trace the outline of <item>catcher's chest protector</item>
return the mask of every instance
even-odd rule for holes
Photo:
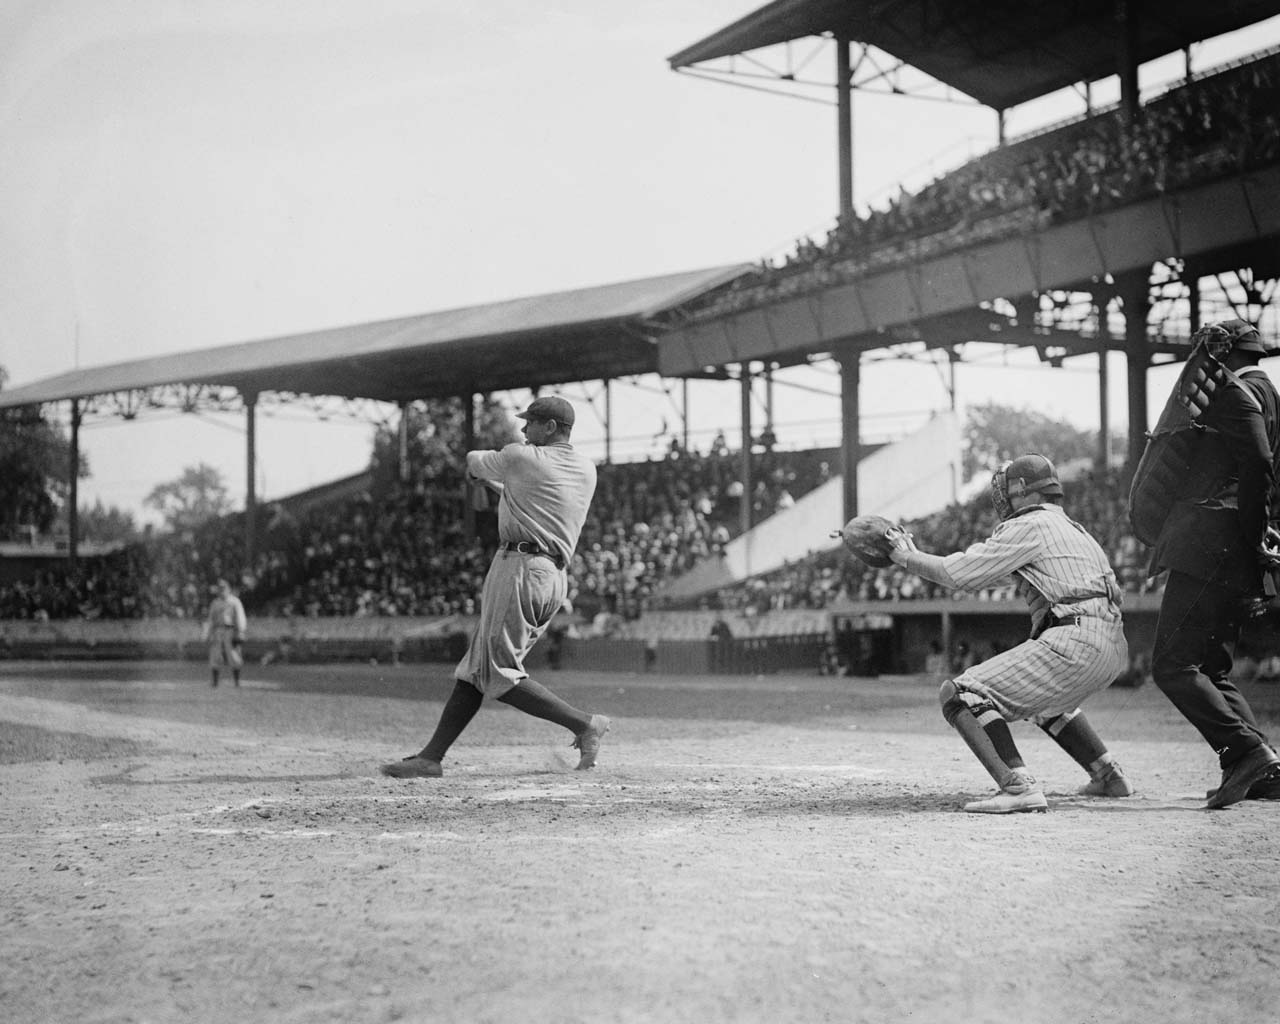
[[[1129,498],[1129,518],[1137,539],[1150,547],[1155,544],[1170,510],[1178,500],[1189,497],[1204,497],[1210,495],[1223,462],[1217,452],[1216,433],[1197,422],[1222,389],[1233,384],[1240,386],[1238,378],[1207,351],[1205,345],[1198,345],[1188,359],[1167,401],[1154,431],[1150,433],[1132,482]]]

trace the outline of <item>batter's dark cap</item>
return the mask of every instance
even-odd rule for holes
[[[572,426],[575,421],[575,414],[573,406],[566,400],[557,396],[549,396],[535,399],[525,411],[516,414],[520,419],[554,420],[563,426]]]

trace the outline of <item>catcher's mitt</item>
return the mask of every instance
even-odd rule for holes
[[[852,518],[839,532],[833,532],[832,536],[840,538],[847,549],[868,566],[875,568],[883,568],[894,564],[888,554],[893,550],[893,545],[888,536],[889,532],[901,528],[883,516],[868,514]]]

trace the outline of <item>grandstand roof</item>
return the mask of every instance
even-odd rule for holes
[[[275,392],[395,401],[497,391],[657,372],[656,344],[642,329],[645,320],[747,272],[749,265],[731,265],[329,329],[76,370],[0,393],[0,409],[174,385],[217,385],[248,393]]]
[[[1116,0],[893,0],[775,0],[668,58],[673,70],[810,36],[832,33],[873,46],[999,111],[1080,82],[1099,80],[1117,73],[1120,31]],[[1234,0],[1230,3],[1207,3],[1202,0],[1163,0],[1158,4],[1130,4],[1137,18],[1134,60],[1140,64],[1177,51],[1193,43],[1245,27],[1280,14],[1278,0]]]

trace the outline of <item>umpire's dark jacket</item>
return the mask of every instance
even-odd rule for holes
[[[1280,397],[1266,373],[1257,367],[1247,367],[1221,389],[1199,421],[1208,428],[1197,447],[1182,499],[1174,504],[1157,539],[1152,557],[1153,571],[1172,569],[1199,579],[1217,582],[1244,593],[1257,593],[1263,588],[1258,552],[1264,540],[1277,479],[1277,453],[1280,449]]]

